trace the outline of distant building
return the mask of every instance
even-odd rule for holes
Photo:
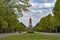
[[[32,30],[32,20],[33,19],[29,18],[29,30]]]

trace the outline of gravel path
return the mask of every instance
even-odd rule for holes
[[[0,38],[8,37],[9,36],[21,34],[26,33],[27,32],[17,33],[19,32],[15,33],[12,33],[0,34]]]
[[[10,33],[4,34],[0,34],[0,38],[8,37],[9,36],[21,34],[22,34],[27,32],[22,32],[24,33]],[[51,36],[60,36],[60,33],[48,33],[40,32],[36,32],[34,33],[38,33]]]
[[[0,34],[0,38],[2,38],[10,36],[20,34],[18,33],[8,33],[6,34]]]
[[[39,32],[34,32],[36,33],[45,34],[43,35],[55,36],[60,36],[60,33],[51,33]]]

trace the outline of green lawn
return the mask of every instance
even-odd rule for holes
[[[36,33],[27,33],[25,34],[21,34],[8,37],[2,38],[0,38],[0,40],[60,40],[60,37],[56,36],[49,36]]]

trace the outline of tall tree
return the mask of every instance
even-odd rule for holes
[[[16,27],[18,27],[19,25],[18,25],[19,24],[19,21],[17,20],[17,14],[19,15],[22,15],[22,11],[28,11],[28,8],[30,5],[29,5],[29,2],[28,2],[29,0],[0,0],[0,27],[1,29],[0,30],[2,30],[1,32],[14,32],[15,29],[16,29]],[[18,10],[16,11],[16,10]],[[17,13],[18,12],[18,13]],[[21,26],[20,27],[21,27]]]
[[[55,7],[54,5],[53,11],[56,22],[56,32],[59,31],[60,31],[60,0],[56,0]]]

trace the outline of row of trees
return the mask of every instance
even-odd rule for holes
[[[16,32],[17,30],[26,30],[26,28],[25,25],[22,24],[22,23],[19,23],[19,21],[17,20],[17,16],[19,17],[20,15],[22,15],[22,11],[28,11],[28,7],[30,7],[29,2],[28,2],[29,0],[0,0],[0,33],[7,33],[7,32]],[[18,10],[16,11],[16,10]],[[15,9],[16,9],[16,10]],[[18,12],[18,13],[17,13]],[[18,15],[19,15],[19,16]]]
[[[53,7],[53,12],[54,16],[53,17],[50,13],[48,16],[42,18],[40,22],[36,25],[36,28],[35,26],[33,30],[37,31],[50,32],[60,32],[60,0],[57,0],[54,8]]]
[[[54,17],[54,15],[53,17],[50,13],[48,16],[41,18],[40,22],[38,23],[34,29],[34,30],[38,31],[49,32],[53,32],[51,31],[55,32],[56,30],[56,21]]]

